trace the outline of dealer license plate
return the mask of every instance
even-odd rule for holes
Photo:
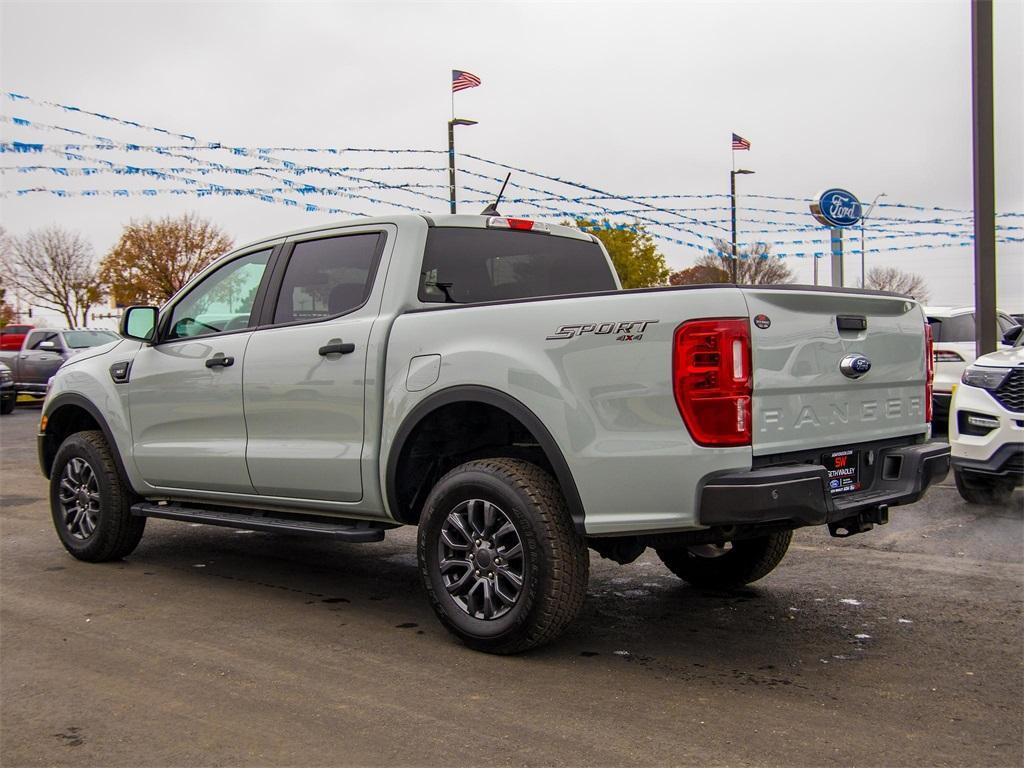
[[[823,455],[822,462],[828,473],[829,490],[832,495],[854,492],[860,490],[859,469],[859,461],[860,455],[858,451],[849,450],[828,453]]]

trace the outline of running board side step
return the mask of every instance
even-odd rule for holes
[[[211,508],[188,507],[174,504],[138,503],[131,507],[132,514],[141,517],[151,517],[249,530],[312,535],[353,543],[381,542],[385,536],[383,527],[369,521],[337,520],[326,517],[310,518],[279,516],[260,511],[242,512]]]

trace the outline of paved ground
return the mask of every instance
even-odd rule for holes
[[[669,765],[1021,765],[1024,760],[1024,619],[1024,532],[1019,491],[1011,508],[967,507],[949,484],[932,490],[925,502],[895,511],[892,525],[842,542],[818,530],[800,531],[785,562],[764,581],[737,594],[707,593],[682,586],[650,555],[625,568],[592,557],[591,591],[582,615],[563,641],[527,656],[500,659],[470,652],[451,640],[434,620],[418,582],[411,530],[372,545],[333,545],[307,540],[151,520],[141,547],[127,561],[103,565],[82,564],[65,554],[51,529],[44,481],[36,469],[33,435],[38,411],[23,409],[0,421],[0,764],[5,765]]]

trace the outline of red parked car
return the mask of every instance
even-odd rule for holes
[[[35,327],[31,325],[8,325],[0,329],[0,351],[19,351],[23,344],[25,338],[30,331]]]

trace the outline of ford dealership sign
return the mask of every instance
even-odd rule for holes
[[[818,221],[826,226],[837,228],[849,227],[857,224],[862,219],[862,206],[857,197],[845,189],[831,188],[820,194],[816,203],[811,204],[811,212]]]

